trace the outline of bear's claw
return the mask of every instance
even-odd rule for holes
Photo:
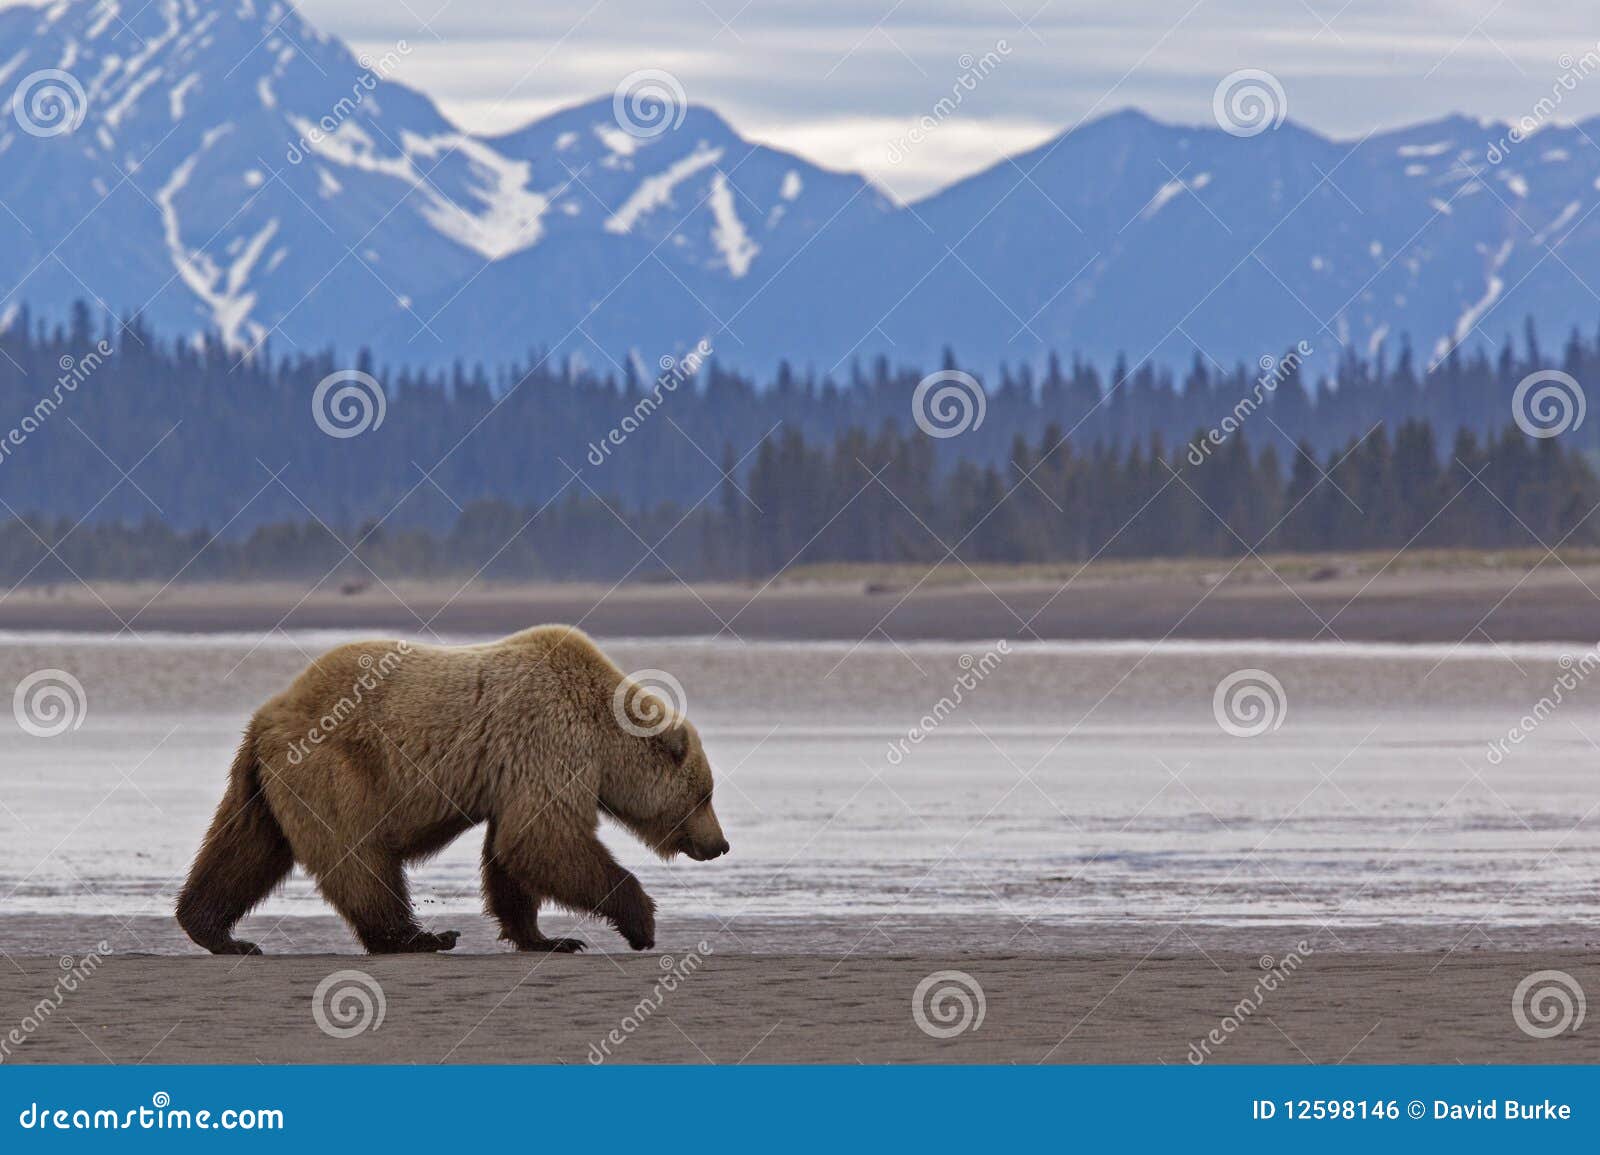
[[[460,932],[452,930],[438,933],[417,931],[400,938],[384,936],[370,939],[365,943],[370,954],[412,953],[424,953],[450,950],[455,946]]]
[[[578,953],[585,949],[587,944],[581,940],[570,938],[546,938],[517,944],[517,951],[531,953]]]

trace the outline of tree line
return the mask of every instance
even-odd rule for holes
[[[1525,436],[1539,395],[1517,392],[1533,373],[1600,381],[1600,342],[1572,333],[1557,353],[1543,347],[1533,325],[1489,355],[1458,350],[1428,369],[1403,341],[1368,358],[1301,345],[1253,365],[1222,369],[1198,354],[1187,373],[1119,362],[1107,371],[1078,359],[1008,369],[983,380],[957,436],[933,436],[917,423],[926,373],[880,360],[843,367],[836,376],[784,366],[765,381],[727,370],[705,347],[675,363],[588,366],[530,356],[525,365],[431,373],[265,348],[245,359],[215,340],[165,341],[134,320],[101,332],[81,306],[60,326],[37,322],[23,309],[0,336],[0,572],[10,583],[85,577],[304,577],[367,563],[385,573],[566,577],[762,575],[804,561],[922,561],[943,555],[997,562],[1400,546],[1414,537],[1428,545],[1498,546],[1587,539],[1588,457],[1600,451],[1600,421],[1581,421],[1581,385],[1558,437]],[[960,376],[958,358],[947,353],[943,374]]]
[[[629,508],[575,489],[537,507],[486,498],[465,506],[447,530],[371,523],[342,532],[309,518],[264,525],[232,540],[202,530],[180,531],[153,515],[136,525],[26,516],[0,527],[0,575],[6,583],[106,579],[318,579],[357,583],[401,577],[646,580],[760,578],[798,566],[821,563],[1029,563],[1188,556],[1238,557],[1247,553],[1594,545],[1599,527],[1588,515],[1600,500],[1600,483],[1582,455],[1554,439],[1531,440],[1513,426],[1487,440],[1464,428],[1441,448],[1430,425],[1411,419],[1391,434],[1382,426],[1320,456],[1310,444],[1252,447],[1250,432],[1239,431],[1200,463],[1155,435],[1116,450],[1100,444],[1082,452],[1053,425],[1032,441],[1018,436],[1004,465],[962,462],[949,472],[935,469],[930,439],[885,427],[875,434],[849,429],[831,442],[815,442],[793,429],[762,440],[745,474],[730,474],[705,502]]]

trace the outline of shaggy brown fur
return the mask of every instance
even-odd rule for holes
[[[612,816],[665,858],[680,852],[704,861],[729,849],[712,807],[712,774],[694,725],[671,711],[650,714],[662,701],[619,692],[627,677],[581,631],[541,626],[492,643],[455,648],[371,641],[341,646],[316,661],[253,716],[232,766],[229,785],[177,903],[177,920],[196,943],[216,953],[256,954],[257,946],[232,938],[233,926],[300,863],[371,953],[450,950],[458,932],[429,933],[417,925],[407,893],[403,864],[436,853],[470,827],[487,822],[482,864],[486,905],[507,940],[521,950],[571,952],[583,943],[541,935],[536,916],[544,900],[609,921],[635,950],[654,946],[654,902],[597,838],[598,814]],[[661,731],[638,737],[620,724],[615,703],[626,700],[633,728]]]

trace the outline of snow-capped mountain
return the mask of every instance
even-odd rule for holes
[[[560,340],[599,361],[593,335],[620,357],[636,345],[651,353],[707,334],[707,324],[666,297],[735,299],[716,287],[758,285],[834,213],[881,216],[890,206],[862,182],[744,142],[718,117],[700,108],[667,108],[666,132],[640,122],[629,135],[608,100],[569,110],[495,141],[461,133],[423,95],[385,78],[405,46],[383,59],[361,59],[305,22],[290,5],[252,0],[64,0],[48,7],[0,9],[0,224],[0,317],[26,306],[46,316],[81,298],[119,315],[139,312],[158,332],[216,332],[243,349],[270,337],[278,350],[377,343],[386,355],[411,360],[500,359]],[[616,317],[588,311],[632,272]],[[482,347],[462,343],[479,324],[494,338]],[[651,323],[632,328],[636,309]]]
[[[359,58],[282,3],[259,0],[63,0],[46,7],[0,9],[0,319],[61,316],[76,299],[171,334],[217,333],[242,352],[270,340],[275,351],[370,348],[389,363],[507,362],[539,349],[596,363],[654,360],[707,339],[727,363],[764,370],[782,357],[826,371],[881,353],[900,363],[931,364],[948,345],[969,365],[1038,360],[1048,350],[1187,361],[1197,346],[1219,362],[1250,361],[1303,339],[1319,350],[1368,352],[1407,333],[1423,360],[1518,329],[1528,313],[1549,333],[1600,318],[1598,125],[1552,126],[1520,140],[1505,126],[1455,118],[1341,143],[1287,123],[1253,136],[1161,124],[1135,112],[1104,117],[909,206],[897,206],[869,182],[745,140],[710,109],[685,104],[664,74],[651,74],[621,102],[608,95],[499,137],[474,136],[451,124],[427,97],[389,78],[405,45],[380,59]]]

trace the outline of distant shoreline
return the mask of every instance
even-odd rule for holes
[[[0,599],[0,630],[219,632],[324,629],[495,636],[543,622],[578,623],[598,637],[725,637],[751,640],[960,641],[989,638],[1104,641],[1145,639],[1432,642],[1565,642],[1600,638],[1600,557],[1588,553],[1557,559],[1531,550],[1523,554],[1379,556],[1273,558],[1239,564],[1223,559],[970,570],[949,562],[933,573],[916,566],[840,569],[786,576],[777,582],[681,584],[473,583],[444,579],[384,583],[330,579],[312,591],[294,582],[218,584],[95,583],[87,586],[19,587]]]

